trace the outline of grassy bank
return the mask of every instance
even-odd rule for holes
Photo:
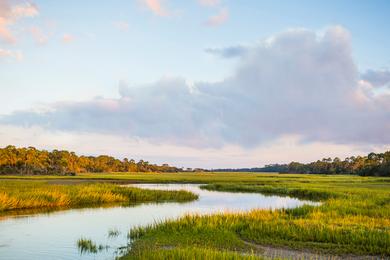
[[[191,172],[169,173],[135,173],[85,173],[74,176],[56,176],[34,175],[25,176],[21,175],[0,175],[0,179],[17,180],[43,180],[61,182],[65,183],[68,181],[102,181],[106,182],[111,181],[116,182],[141,183],[229,183],[240,184],[244,183],[251,184],[266,184],[270,183],[274,186],[278,182],[282,183],[289,182],[293,184],[317,182],[315,183],[334,184],[350,182],[354,184],[363,183],[376,183],[380,182],[389,183],[390,179],[385,177],[363,177],[351,175],[319,175],[297,174],[256,173],[240,172]]]
[[[166,191],[144,190],[137,188],[122,187],[117,185],[105,183],[91,183],[71,185],[57,185],[49,184],[45,181],[20,181],[0,180],[0,213],[12,213],[10,211],[30,209],[39,209],[83,207],[101,205],[112,203],[121,203],[128,204],[142,202],[177,201],[188,201],[196,199],[197,195],[191,193],[186,191]]]
[[[245,255],[232,251],[220,251],[215,249],[205,248],[200,248],[192,247],[190,248],[174,248],[158,250],[149,250],[139,251],[135,254],[129,255],[125,259],[149,260],[160,259],[207,259],[211,260],[215,259],[232,260],[260,260],[264,258],[257,256],[253,254],[249,254]]]
[[[145,173],[133,172],[131,173],[88,173],[78,174],[75,176],[61,176],[39,175],[0,175],[0,179],[27,180],[44,180],[69,181],[71,180],[76,181],[96,181],[135,182],[158,183],[199,183],[222,182],[254,182],[260,174],[246,173],[224,173],[202,172],[196,173],[192,172],[174,173]],[[271,177],[276,174],[261,174],[263,178],[267,176]]]
[[[204,216],[190,215],[174,221],[169,221],[131,230],[129,236],[133,243],[132,249],[124,259],[152,252],[157,255],[164,256],[171,253],[166,248],[185,251],[185,254],[194,256],[200,252],[192,252],[191,247],[216,250],[221,253],[229,251],[244,252],[259,251],[257,245],[292,248],[299,250],[307,249],[322,254],[346,254],[361,255],[390,256],[390,180],[382,178],[367,178],[351,176],[279,175],[267,176],[256,175],[256,181],[231,183],[225,182],[206,185],[205,189],[236,192],[254,192],[283,195],[321,201],[321,205],[317,207],[307,206],[286,210],[255,210],[245,213],[230,213]],[[174,252],[171,259],[182,259],[174,256]]]

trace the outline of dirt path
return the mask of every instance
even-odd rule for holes
[[[275,259],[284,259],[315,260],[358,260],[380,260],[384,259],[388,260],[390,258],[377,256],[367,256],[345,255],[340,255],[342,256],[337,255],[321,254],[308,250],[298,250],[286,248],[260,245],[250,242],[242,240],[245,244],[255,249],[259,252],[261,252],[260,255],[266,258]]]

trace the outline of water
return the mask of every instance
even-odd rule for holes
[[[127,244],[127,234],[131,227],[148,224],[170,218],[176,218],[188,213],[199,213],[203,214],[230,211],[243,211],[257,208],[270,209],[299,207],[304,204],[314,204],[316,203],[286,197],[274,196],[267,196],[251,193],[238,193],[220,192],[201,190],[197,184],[138,184],[130,186],[152,189],[176,190],[182,189],[191,191],[199,195],[199,200],[186,203],[155,203],[141,204],[130,207],[120,207],[77,209],[58,211],[50,213],[11,217],[0,221],[0,259],[14,260],[29,259],[84,259],[115,259],[117,248]],[[91,239],[98,244],[111,247],[95,254],[80,254],[76,244],[78,239],[83,238]],[[109,238],[108,230],[120,230],[119,236]]]

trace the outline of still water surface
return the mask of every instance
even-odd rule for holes
[[[130,228],[141,225],[145,225],[166,219],[176,218],[189,213],[199,213],[204,214],[228,211],[244,211],[256,208],[271,209],[299,207],[304,204],[316,204],[309,201],[304,201],[293,198],[276,196],[268,196],[251,193],[236,193],[209,191],[200,189],[198,184],[136,184],[128,186],[135,186],[148,189],[157,189],[186,190],[191,191],[199,195],[199,199],[195,201],[186,203],[146,203],[128,207],[121,206],[105,208],[74,209],[49,213],[28,215],[7,218],[0,221],[0,259],[14,260],[31,259],[49,260],[54,259],[114,259],[118,248],[127,244],[127,234]],[[95,254],[81,254],[78,250],[76,243],[81,237],[91,239],[98,244],[109,245],[108,249]],[[107,235],[109,230],[120,230],[119,236],[111,238]]]

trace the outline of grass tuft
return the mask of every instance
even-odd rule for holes
[[[83,254],[88,253],[92,253],[96,254],[98,251],[98,247],[91,239],[81,238],[77,241],[77,245],[80,253]]]

